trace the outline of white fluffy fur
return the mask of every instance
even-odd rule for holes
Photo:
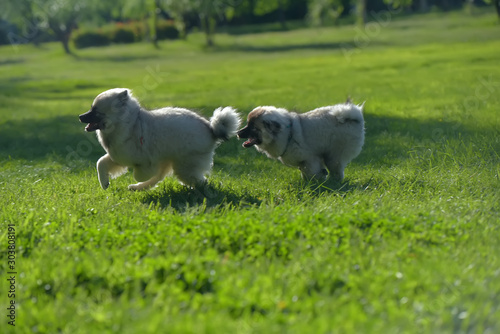
[[[214,133],[217,138],[229,139],[231,137],[235,136],[238,128],[240,125],[240,118],[236,115],[238,117],[234,117],[236,111],[231,107],[226,107],[224,108],[220,107],[215,110],[212,117],[210,119],[210,123]]]
[[[364,142],[364,121],[362,111],[363,105],[358,106],[351,103],[345,103],[318,108],[303,114],[299,114],[271,106],[267,106],[255,108],[249,115],[249,120],[259,129],[261,143],[256,145],[257,149],[272,158],[276,158],[284,164],[289,166],[298,167],[301,171],[304,178],[324,180],[327,174],[325,167],[336,180],[343,180],[345,166],[360,153]]]
[[[139,190],[147,189],[154,186],[168,175],[173,172],[182,183],[191,186],[198,186],[205,183],[205,174],[209,172],[212,166],[214,153],[217,143],[234,135],[240,123],[239,116],[232,107],[218,108],[215,112],[210,122],[192,111],[183,108],[169,107],[150,111],[142,108],[137,100],[131,95],[130,90],[116,88],[104,92],[97,96],[92,104],[102,119],[102,126],[97,132],[98,140],[107,153],[97,161],[98,178],[102,188],[106,189],[109,185],[109,177],[114,178],[126,172],[127,167],[132,168],[134,177],[139,183],[130,185],[128,189]]]

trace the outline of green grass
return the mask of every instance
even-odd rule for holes
[[[1,333],[15,332],[7,323],[7,223],[16,224],[16,333],[387,333],[495,333],[500,331],[500,115],[499,27],[493,14],[470,16],[454,13],[445,16],[434,14],[393,20],[362,45],[355,42],[357,30],[352,26],[237,35],[216,35],[216,49],[202,49],[203,35],[191,35],[188,40],[162,43],[159,52],[146,44],[80,50],[77,57],[66,57],[59,44],[0,48],[0,215],[2,250],[0,287],[2,314]],[[271,104],[303,112],[319,106],[342,102],[349,95],[357,102],[366,101],[366,143],[360,156],[347,167],[344,183],[303,184],[298,171],[284,166],[252,150],[244,150],[235,138],[218,147],[210,180],[214,193],[206,199],[170,178],[148,192],[129,192],[125,187],[134,180],[130,173],[113,181],[107,192],[100,189],[94,165],[103,152],[92,134],[85,133],[77,115],[87,110],[96,94],[113,87],[131,87],[146,107],[177,105],[196,109],[208,117],[216,106],[232,105],[246,115],[254,106]]]

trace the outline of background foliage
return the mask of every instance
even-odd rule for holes
[[[205,34],[205,44],[212,47],[215,43],[215,35],[218,27],[230,27],[253,24],[278,22],[281,30],[289,29],[290,25],[289,21],[304,21],[315,26],[334,23],[355,21],[362,26],[368,21],[377,20],[381,12],[403,13],[407,15],[432,11],[446,11],[466,7],[469,13],[473,12],[474,8],[493,4],[500,18],[500,0],[489,0],[485,3],[481,0],[403,0],[399,1],[377,0],[120,0],[116,1],[102,0],[81,1],[71,0],[62,1],[56,0],[5,0],[0,5],[0,16],[4,20],[0,22],[0,44],[14,44],[32,42],[36,44],[49,40],[59,40],[67,54],[71,53],[70,42],[73,32],[87,26],[86,31],[77,34],[87,42],[76,41],[76,45],[89,44],[93,35],[96,39],[95,45],[103,45],[103,40],[108,38],[97,28],[88,33],[88,27],[94,28],[115,23],[126,23],[133,21],[142,25],[139,39],[136,31],[134,40],[151,40],[157,48],[157,41],[166,38],[186,37],[188,33],[194,29],[201,29]],[[128,35],[127,41],[132,41],[131,34],[126,31],[120,31],[122,35]],[[91,35],[84,37],[80,36],[87,33]],[[167,19],[167,24],[161,23]],[[119,42],[124,42],[122,37]]]

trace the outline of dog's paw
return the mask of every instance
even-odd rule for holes
[[[128,187],[129,190],[134,191],[139,191],[143,189],[144,188],[140,185],[142,184],[130,184]]]
[[[109,187],[110,183],[108,182],[106,183],[101,183],[101,186],[103,190],[105,190]]]
[[[202,192],[203,196],[209,199],[213,199],[217,197],[219,194],[217,189],[212,185],[211,185],[207,182],[205,182],[202,188],[198,189]]]
[[[150,184],[152,183],[144,182],[140,182],[135,184],[130,184],[128,187],[129,190],[134,191],[141,191],[150,189],[154,187],[155,185]]]

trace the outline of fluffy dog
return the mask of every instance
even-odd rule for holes
[[[96,97],[89,111],[79,116],[81,122],[88,123],[84,130],[88,132],[96,131],[99,142],[107,153],[97,161],[98,179],[103,190],[109,187],[109,178],[117,177],[127,172],[127,167],[132,168],[134,177],[140,183],[129,185],[129,189],[140,190],[151,188],[173,172],[183,184],[194,187],[201,186],[206,182],[205,175],[212,168],[214,151],[218,143],[235,135],[240,123],[239,115],[230,107],[216,109],[210,121],[187,109],[170,107],[154,110],[145,110],[132,95],[130,89],[116,88],[104,92]]]
[[[276,158],[286,165],[299,168],[303,177],[308,180],[312,179],[323,180],[327,177],[327,168],[331,176],[337,180],[343,180],[345,166],[359,154],[364,143],[364,121],[362,111],[363,105],[359,106],[352,104],[349,99],[346,103],[318,108],[303,114],[299,114],[271,106],[265,106],[257,107],[249,113],[246,126],[237,133],[239,138],[249,139],[243,143],[243,147],[248,148],[253,146],[271,158]]]

